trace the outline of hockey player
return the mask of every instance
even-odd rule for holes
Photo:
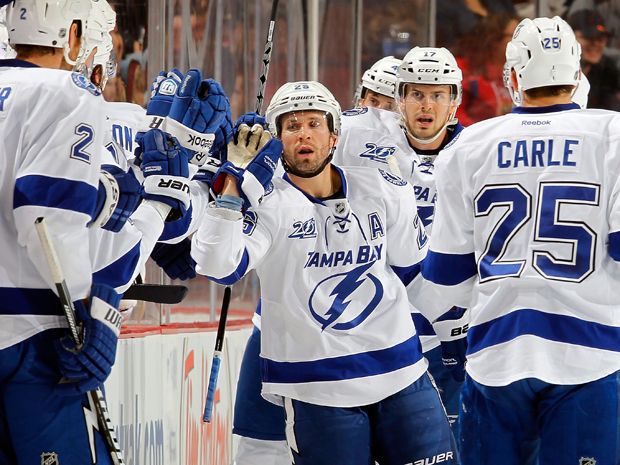
[[[467,375],[462,391],[459,447],[464,465],[537,463],[541,464],[616,464],[620,459],[619,391],[620,343],[618,265],[620,258],[619,224],[620,120],[617,113],[601,110],[582,110],[571,100],[579,77],[580,47],[569,25],[559,17],[522,20],[506,48],[506,60],[511,71],[510,90],[520,105],[510,114],[476,124],[462,131],[457,143],[446,149],[436,164],[438,200],[429,254],[421,272],[425,279],[412,283],[412,295],[421,309],[450,304],[471,306],[471,320],[468,334]]]
[[[455,117],[461,98],[461,88],[462,74],[453,55],[446,48],[429,48],[415,47],[406,55],[397,71],[397,92],[396,97],[398,113],[391,113],[375,109],[354,109],[344,113],[342,134],[334,156],[336,164],[343,166],[371,166],[391,171],[401,176],[413,185],[419,215],[427,231],[431,232],[434,207],[436,198],[434,164],[444,147],[458,135],[462,128]],[[464,338],[441,345],[431,325],[419,312],[414,311],[412,315],[421,340],[424,353],[429,362],[429,370],[438,386],[451,423],[455,422],[458,415],[458,401],[463,374],[464,352]],[[464,311],[455,308],[452,318],[462,318]]]
[[[330,163],[340,127],[340,107],[328,90],[317,82],[287,83],[276,92],[265,114],[271,129],[283,140],[269,140],[259,151],[248,149],[235,165],[224,163],[213,186],[222,194],[211,204],[192,243],[192,254],[197,263],[197,271],[221,283],[232,284],[253,268],[260,278],[262,310],[261,357],[264,396],[285,404],[287,424],[287,440],[296,464],[357,463],[405,464],[421,460],[457,463],[452,436],[440,399],[428,376],[409,311],[404,283],[413,278],[424,254],[426,238],[412,199],[411,186],[386,171],[361,168],[339,169]],[[269,182],[281,154],[286,174]],[[250,206],[243,222],[242,205]],[[220,191],[218,185],[224,175],[224,188]]]
[[[363,74],[359,90],[359,98],[356,98],[356,107],[373,107],[393,111],[395,110],[394,99],[396,80],[396,71],[403,61],[392,56],[386,56],[375,63],[367,70]]]
[[[118,296],[104,282],[93,285],[88,229],[96,204],[103,122],[101,115],[101,98],[97,89],[80,75],[60,70],[63,60],[75,63],[80,47],[80,30],[89,12],[90,0],[63,1],[17,0],[8,6],[7,21],[10,43],[17,52],[17,60],[0,61],[0,127],[3,167],[0,173],[3,202],[0,229],[3,251],[0,267],[1,284],[0,337],[0,462],[24,464],[56,461],[65,464],[94,463],[91,453],[96,453],[97,463],[112,463],[100,435],[83,411],[89,409],[85,394],[77,394],[77,386],[84,389],[96,387],[108,374],[114,359],[118,328],[102,316],[117,313]],[[65,333],[66,324],[50,273],[34,229],[34,220],[40,216],[45,217],[56,244],[71,295],[80,300],[90,297],[82,316],[87,336],[81,348],[56,345]],[[69,375],[70,383],[57,385],[62,375]]]

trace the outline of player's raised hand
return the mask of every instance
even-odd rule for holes
[[[75,302],[78,321],[82,324],[83,332],[83,342],[78,347],[71,337],[67,336],[57,342],[56,349],[59,356],[59,368],[66,382],[59,384],[57,389],[60,394],[67,395],[79,395],[97,388],[101,386],[110,374],[115,358],[118,338],[122,319],[118,308],[120,300],[120,296],[112,287],[101,284],[93,284],[91,291],[89,308],[82,301]]]
[[[267,143],[271,139],[271,135],[261,124],[255,124],[251,127],[246,124],[240,124],[237,128],[234,138],[228,145],[228,160],[237,167],[242,168],[246,168],[251,161],[255,158],[257,154]]]
[[[232,137],[232,124],[229,100],[220,84],[212,79],[203,80],[199,70],[190,70],[179,88],[170,110],[166,123],[166,131],[175,136],[183,146],[193,152],[190,162],[199,166],[206,165],[212,167],[212,171],[216,171],[220,164],[220,160],[225,156],[225,146]]]
[[[158,129],[153,129],[146,132],[139,142],[139,150],[136,150],[136,162],[140,167],[145,178],[143,185],[144,189],[144,198],[165,203],[181,214],[185,213],[190,205],[190,198],[188,156],[187,151],[181,147],[176,139],[168,134]]]
[[[158,75],[153,82],[151,86],[151,96],[146,111],[148,128],[152,129],[155,128],[163,129],[162,125],[165,120],[164,118],[169,114],[172,103],[179,87],[185,76],[176,68],[168,72],[162,71]]]
[[[268,127],[265,117],[258,114],[254,112],[247,112],[239,117],[236,121],[233,130],[233,134],[236,136],[239,130],[239,127],[243,124],[252,127],[257,124],[261,126],[265,129],[269,128]]]

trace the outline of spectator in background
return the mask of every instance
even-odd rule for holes
[[[460,122],[466,126],[479,121],[508,113],[512,108],[512,100],[503,82],[503,67],[505,60],[506,44],[511,40],[512,34],[519,20],[516,16],[510,13],[488,14],[461,40],[459,64],[464,73],[463,88],[463,99],[457,115]],[[490,45],[482,48],[482,43]]]
[[[602,16],[594,10],[579,10],[569,16],[567,21],[573,29],[582,48],[581,61],[581,69],[590,82],[591,88],[588,101],[588,107],[615,110],[620,110],[620,92],[619,71],[614,61],[604,53],[608,41],[612,34],[607,28]]]

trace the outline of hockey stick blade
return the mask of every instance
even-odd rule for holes
[[[208,386],[203,419],[204,422],[210,422],[213,412],[215,393],[219,372],[225,332],[225,328],[231,295],[231,289],[228,285],[224,290],[224,294],[216,338],[215,346]]]
[[[134,284],[123,294],[123,299],[144,301],[165,304],[177,304],[182,302],[188,291],[188,287],[181,285],[168,285],[146,284]]]
[[[78,347],[81,345],[81,337],[78,331],[75,316],[75,308],[65,280],[57,253],[52,241],[47,225],[43,217],[40,217],[35,220],[35,228],[37,233],[56,288],[70,329],[71,337]],[[112,423],[110,419],[104,397],[100,389],[96,389],[88,392],[89,402],[94,405],[99,426],[99,430],[103,437],[112,461],[113,465],[125,465]]]

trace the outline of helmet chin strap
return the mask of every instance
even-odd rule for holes
[[[335,150],[335,145],[330,148],[329,154],[323,162],[317,169],[310,173],[306,172],[302,172],[291,166],[287,163],[284,157],[284,152],[282,153],[281,158],[282,165],[285,171],[298,177],[305,178],[312,178],[322,173],[325,168],[331,161]]]

